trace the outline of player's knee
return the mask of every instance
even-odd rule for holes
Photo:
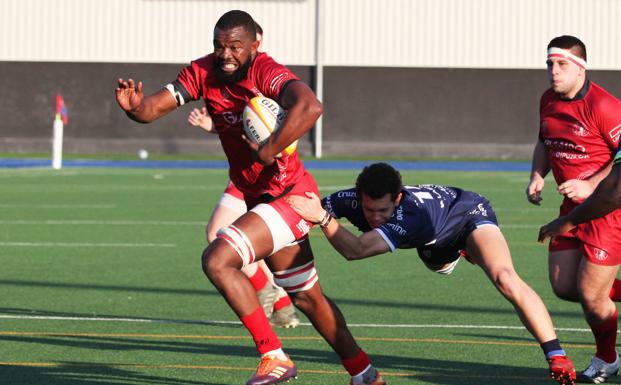
[[[578,302],[579,298],[575,285],[567,285],[563,283],[559,282],[551,282],[553,292],[557,298],[567,301]]]
[[[494,283],[498,290],[506,297],[511,300],[515,300],[520,297],[522,282],[521,280],[514,270],[508,269],[501,269],[498,273],[494,275]]]
[[[232,268],[239,269],[241,268],[241,264],[236,255],[225,248],[229,247],[223,242],[215,241],[205,248],[201,256],[202,269],[205,274],[213,283],[223,279],[223,277],[227,270]]]

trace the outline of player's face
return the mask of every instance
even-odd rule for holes
[[[236,27],[228,30],[222,30],[217,27],[214,31],[214,48],[216,72],[220,80],[230,84],[238,82],[245,77],[249,67],[256,54],[259,42],[252,38],[244,27]]]
[[[388,193],[384,196],[378,199],[372,199],[362,192],[361,199],[361,205],[366,220],[370,227],[375,228],[379,227],[390,219],[399,203],[400,202],[401,194],[393,201],[390,193]]]
[[[573,98],[583,85],[584,75],[584,69],[568,59],[560,57],[556,57],[547,59],[547,72],[551,86],[554,92],[565,98]]]

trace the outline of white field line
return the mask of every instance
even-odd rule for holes
[[[77,242],[73,243],[69,242],[0,242],[0,246],[13,247],[131,247],[139,248],[142,247],[165,247],[169,248],[176,247],[176,244],[166,243],[95,243]]]
[[[23,203],[0,203],[0,208],[20,208],[24,207],[29,208],[41,208],[64,209],[111,209],[119,207],[115,204],[45,204]]]
[[[156,221],[142,220],[66,220],[63,219],[59,220],[0,220],[0,224],[15,225],[154,225],[159,226],[163,225],[168,226],[203,226],[207,223],[204,221],[162,221],[154,220]]]
[[[210,320],[199,320],[195,321],[185,320],[173,320],[142,318],[125,318],[103,317],[86,317],[64,316],[48,316],[28,315],[0,314],[0,319],[42,320],[80,321],[91,322],[114,322],[137,323],[178,323],[183,324],[190,323],[194,324],[219,325],[241,325],[240,321]],[[414,328],[445,329],[488,329],[511,330],[527,330],[522,326],[482,325],[439,324],[377,324],[347,323],[351,327],[381,328],[392,329]],[[591,330],[586,328],[558,328],[557,326],[556,331],[583,332],[591,333]],[[312,327],[312,324],[303,322],[299,325],[304,326]]]

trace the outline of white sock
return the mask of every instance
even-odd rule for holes
[[[267,356],[274,356],[279,359],[283,361],[287,361],[289,359],[288,357],[282,349],[283,348],[280,348],[273,350],[265,353],[265,354],[262,355],[262,357]]]

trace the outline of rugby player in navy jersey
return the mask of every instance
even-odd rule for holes
[[[509,248],[498,226],[495,214],[487,199],[476,193],[462,190],[458,188],[436,185],[403,186],[400,173],[386,163],[376,163],[366,167],[359,175],[354,188],[339,191],[328,196],[321,201],[314,192],[306,192],[307,197],[293,196],[285,198],[301,216],[311,222],[319,225],[333,247],[348,260],[357,260],[393,251],[398,248],[417,248],[419,256],[431,270],[444,274],[450,274],[463,254],[473,263],[481,267],[498,290],[513,306],[523,324],[541,345],[549,365],[551,377],[561,384],[573,384],[576,376],[573,364],[561,347],[548,312],[540,297],[519,277],[513,266]],[[364,233],[356,236],[332,218],[345,218]]]
[[[236,10],[226,13],[218,20],[213,31],[213,53],[197,59],[182,69],[176,79],[153,94],[144,96],[141,81],[118,79],[116,98],[118,105],[133,120],[148,124],[189,101],[203,99],[228,160],[230,179],[243,194],[248,211],[218,232],[217,237],[202,253],[202,268],[207,277],[222,295],[252,337],[261,359],[256,371],[245,385],[269,385],[287,381],[297,375],[297,368],[283,349],[260,304],[255,290],[241,269],[254,262],[265,259],[273,272],[275,282],[290,294],[296,306],[309,318],[313,325],[339,357],[343,366],[351,376],[350,385],[386,385],[384,381],[353,337],[340,310],[322,292],[308,237],[312,224],[302,218],[284,201],[284,197],[293,194],[303,195],[305,191],[318,191],[313,177],[305,169],[297,153],[280,154],[286,147],[309,131],[322,112],[322,106],[310,88],[286,67],[278,63],[264,52],[259,52],[255,22],[247,12]],[[288,113],[279,130],[260,146],[250,144],[243,135],[242,111],[250,99],[259,95],[275,99]]]

